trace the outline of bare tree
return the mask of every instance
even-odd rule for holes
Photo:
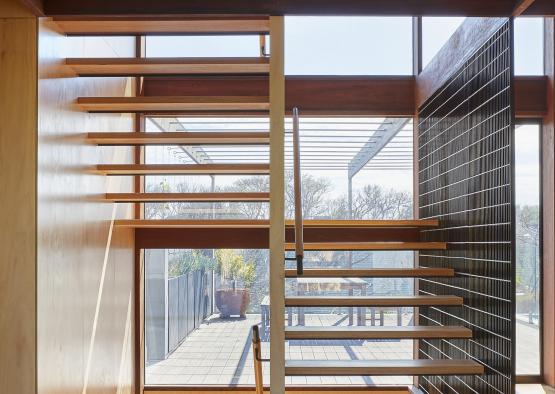
[[[317,178],[309,174],[304,173],[301,178],[302,203],[303,215],[304,218],[312,218],[327,215],[328,211],[327,200],[328,194],[331,188],[330,182],[324,178]],[[286,184],[285,207],[285,213],[286,217],[290,218],[294,217],[295,208],[294,183],[293,172],[286,172],[285,177]]]
[[[392,190],[387,190],[378,185],[369,184],[365,186],[353,196],[352,211],[352,219],[408,219],[412,217],[412,200],[411,195],[407,192]],[[329,216],[336,219],[344,219],[349,218],[349,208],[347,196],[343,196],[328,202]]]
[[[185,217],[193,219],[228,218],[263,219],[268,217],[269,211],[268,204],[255,202],[189,203],[179,202],[175,203],[145,204],[145,216],[152,219],[173,218],[181,218]],[[371,184],[365,186],[354,195],[352,219],[405,219],[412,217],[412,200],[410,194],[406,192],[385,189],[380,186]],[[309,174],[302,174],[303,214],[304,218],[327,217],[338,219],[347,219],[349,210],[347,196],[342,196],[332,200],[328,196],[331,189],[331,184],[327,179],[315,177]],[[217,191],[238,192],[260,192],[269,191],[269,177],[254,176],[239,179],[230,186],[216,189]],[[293,177],[291,172],[286,172],[286,193],[285,197],[286,217],[294,217],[295,202],[293,184]],[[209,192],[208,187],[184,182],[176,185],[175,191],[184,193]],[[161,182],[156,185],[149,185],[147,192],[171,192],[168,182]]]
[[[269,177],[259,176],[255,176],[251,177],[238,179],[232,186],[223,189],[222,191],[237,192],[265,192],[269,191]],[[269,204],[259,203],[238,202],[240,203],[233,203],[234,209],[240,217],[251,219],[263,219],[268,217],[269,213]]]

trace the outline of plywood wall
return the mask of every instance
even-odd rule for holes
[[[0,226],[0,392],[30,394],[35,392],[36,308],[35,296],[36,216],[36,85],[36,19],[9,0],[1,0],[0,5]]]
[[[91,173],[92,168],[99,163],[132,163],[132,150],[125,147],[108,148],[88,145],[85,140],[85,132],[130,131],[133,124],[130,115],[83,114],[73,106],[77,96],[113,96],[130,95],[134,81],[123,78],[75,78],[64,65],[64,57],[113,57],[134,56],[134,38],[69,38],[59,34],[51,21],[42,19],[39,28],[38,224],[38,393],[129,393],[133,390],[134,336],[133,314],[134,242],[131,230],[112,228],[114,218],[132,218],[133,207],[102,202],[100,198],[107,191],[132,191],[132,179],[109,178]]]

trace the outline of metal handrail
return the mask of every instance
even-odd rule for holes
[[[297,107],[293,107],[293,154],[294,176],[294,188],[295,210],[295,256],[297,264],[297,274],[303,274],[304,242],[303,244],[303,224],[302,201],[302,189],[301,184],[302,180],[301,175],[300,146],[299,125],[299,112]]]

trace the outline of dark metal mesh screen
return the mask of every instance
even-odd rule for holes
[[[444,241],[448,243],[448,251],[421,252],[419,259],[421,267],[455,267],[457,277],[445,279],[423,279],[419,281],[419,294],[456,295],[464,298],[464,307],[428,307],[420,309],[419,320],[421,325],[461,325],[473,329],[474,337],[469,340],[420,340],[419,358],[470,358],[484,364],[486,371],[482,376],[427,376],[420,379],[421,390],[428,393],[495,393],[508,394],[512,392],[513,320],[513,271],[512,148],[513,120],[511,104],[512,72],[511,25],[509,21],[476,52],[420,110],[418,141],[419,163],[419,218],[438,218],[441,223],[440,229],[423,231],[423,241]]]

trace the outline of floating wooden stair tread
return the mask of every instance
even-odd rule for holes
[[[97,165],[97,172],[106,175],[191,175],[214,174],[253,175],[262,175],[269,174],[269,164],[109,164],[107,165]]]
[[[66,59],[66,64],[79,76],[137,76],[170,75],[211,74],[264,74],[269,72],[269,58],[259,57],[248,58],[243,58],[70,58]]]
[[[323,227],[336,228],[340,227],[351,228],[355,227],[370,228],[431,228],[439,226],[439,220],[435,219],[424,219],[420,220],[303,220],[303,227]],[[294,221],[292,220],[286,220],[286,225],[294,226]]]
[[[292,278],[296,277],[311,278],[359,278],[363,277],[374,278],[380,278],[427,277],[454,277],[454,269],[446,268],[379,268],[357,269],[343,269],[339,268],[319,269],[305,268],[302,275],[298,275],[296,269],[285,269],[285,276]]]
[[[101,145],[202,145],[240,145],[244,144],[253,145],[264,145],[269,144],[269,133],[265,132],[162,132],[158,133],[136,132],[115,132],[103,133],[88,133],[88,141],[94,144]]]
[[[329,243],[304,243],[304,251],[344,251],[367,250],[444,250],[447,248],[447,244],[442,242],[333,242]],[[290,251],[295,250],[295,243],[285,243],[285,250]]]
[[[434,339],[472,338],[472,331],[468,328],[457,326],[396,326],[392,327],[374,326],[340,326],[322,327],[294,326],[285,328],[285,338],[293,340],[310,340],[327,339],[331,340],[364,339]]]
[[[77,99],[77,106],[83,111],[108,113],[161,112],[202,111],[265,111],[269,110],[269,104],[268,97],[250,96],[138,96],[136,97],[81,97]]]
[[[437,306],[459,306],[463,304],[463,298],[455,296],[438,296],[417,295],[413,296],[351,296],[347,297],[339,296],[288,296],[285,300],[285,306],[290,307],[339,307],[343,306],[348,307],[398,307]]]
[[[269,202],[269,193],[253,193],[233,192],[225,193],[221,193],[106,193],[106,200],[114,202],[130,203],[135,202],[195,202]]]
[[[461,360],[441,359],[436,360],[339,360],[335,361],[329,360],[287,360],[285,366],[285,374],[289,376],[400,376],[409,375],[413,376],[424,375],[471,375],[484,373],[484,366],[474,361],[466,359]]]
[[[152,220],[128,219],[126,220],[116,220],[114,224],[120,227],[147,228],[269,228],[269,220],[244,220],[240,219],[236,220],[187,220]]]
[[[68,35],[181,35],[190,34],[194,35],[211,34],[264,34],[269,33],[269,19],[265,17],[202,17],[194,18],[110,18],[103,19],[93,18],[89,19],[61,18],[54,18],[54,21],[63,32]]]
[[[116,220],[116,224],[127,227],[144,228],[205,228],[209,227],[218,228],[269,228],[269,220],[248,219],[242,220],[193,220],[185,219],[181,220],[175,219],[162,220],[144,219]],[[415,227],[422,222],[422,227],[433,227],[438,225],[438,222],[434,220],[430,221],[424,220],[420,221],[416,220],[412,221],[397,221],[391,220],[381,221],[377,220],[373,221],[322,220],[303,220],[303,226],[307,228],[336,227],[340,228],[363,227],[373,228],[374,227]],[[293,227],[295,223],[291,220],[286,220],[286,227]]]

